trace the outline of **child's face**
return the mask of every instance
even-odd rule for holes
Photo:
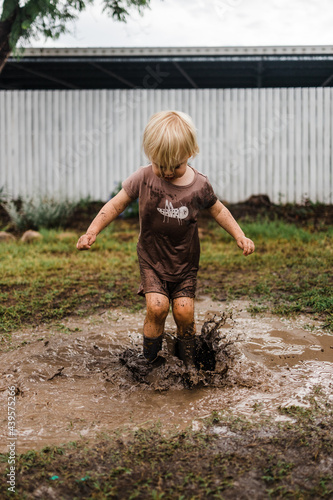
[[[153,173],[159,177],[163,177],[165,180],[170,181],[174,180],[181,177],[185,174],[187,168],[187,164],[188,158],[186,158],[180,163],[179,164],[172,167],[167,167],[159,166],[154,162],[152,161]]]

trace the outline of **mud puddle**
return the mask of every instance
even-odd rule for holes
[[[207,365],[196,373],[188,372],[181,361],[171,355],[165,341],[161,355],[163,363],[147,371],[141,355],[142,331],[144,311],[128,314],[120,310],[109,311],[83,319],[71,318],[60,324],[19,332],[13,335],[13,343],[25,345],[1,355],[1,407],[6,411],[1,414],[1,452],[7,451],[7,386],[15,386],[17,394],[16,425],[18,431],[17,452],[52,444],[58,444],[118,429],[122,432],[158,422],[166,429],[172,427],[182,429],[191,424],[194,429],[200,428],[202,419],[210,415],[212,411],[226,409],[249,417],[257,408],[279,420],[283,418],[277,410],[279,406],[307,404],[306,398],[315,388],[319,388],[333,402],[333,336],[321,330],[318,323],[305,316],[292,320],[269,315],[252,317],[247,311],[247,303],[243,301],[225,304],[202,297],[196,301],[196,317],[198,334],[205,323],[204,338],[214,350],[215,367]],[[170,314],[166,326],[166,331],[172,333],[176,329]]]

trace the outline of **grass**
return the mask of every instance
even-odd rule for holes
[[[53,320],[58,320],[72,313],[85,314],[104,307],[137,305],[138,301],[135,292],[139,278],[135,255],[136,233],[130,234],[126,231],[126,242],[120,241],[125,233],[118,234],[113,226],[108,228],[90,252],[78,252],[75,248],[77,237],[58,239],[59,232],[52,230],[42,230],[43,240],[28,245],[20,242],[16,242],[3,245],[0,259],[2,271],[0,294],[1,302],[0,308],[1,332],[6,333],[23,326]]]
[[[288,315],[298,313],[310,313],[322,318],[324,325],[331,330],[333,326],[333,305],[332,280],[333,254],[332,249],[333,227],[328,228],[325,232],[315,232],[279,221],[260,221],[253,223],[244,223],[242,226],[247,236],[256,242],[256,253],[245,259],[235,248],[228,235],[213,228],[211,236],[205,238],[202,246],[201,279],[209,283],[210,291],[218,298],[250,298],[253,302],[252,313],[267,309],[267,304],[270,304],[269,310],[277,314]],[[210,281],[210,274],[220,276],[213,285]],[[220,254],[217,250],[220,245]]]
[[[42,230],[43,239],[30,244],[15,242],[2,244],[0,260],[2,271],[0,286],[0,330],[5,341],[11,331],[22,327],[61,319],[70,314],[84,315],[100,308],[123,306],[135,310],[143,306],[144,302],[136,293],[139,281],[139,272],[136,254],[138,228],[124,221],[116,221],[101,234],[93,248],[88,252],[77,252],[76,247],[76,236],[60,239],[58,230]],[[332,249],[333,227],[326,228],[325,232],[316,232],[279,221],[261,221],[241,224],[245,233],[256,242],[256,252],[245,259],[230,236],[215,224],[203,222],[204,237],[202,241],[201,266],[199,274],[199,293],[208,293],[217,299],[247,298],[252,300],[252,310],[253,314],[267,310],[282,315],[309,313],[321,319],[327,330],[333,330],[333,305],[332,282],[333,254]]]

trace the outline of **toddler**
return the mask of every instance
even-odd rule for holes
[[[147,310],[143,330],[143,350],[145,358],[151,363],[155,361],[161,348],[165,321],[171,304],[174,319],[177,326],[177,339],[178,354],[188,368],[194,368],[195,347],[194,301],[200,252],[197,222],[198,211],[206,208],[215,221],[233,237],[245,257],[254,252],[254,244],[243,232],[229,211],[217,198],[206,176],[200,173],[188,164],[189,159],[194,157],[199,152],[195,128],[191,119],[187,114],[177,111],[163,111],[152,115],[145,129],[143,139],[143,149],[151,164],[140,168],[123,182],[121,191],[102,208],[89,227],[85,235],[80,237],[77,244],[78,250],[88,250],[95,241],[98,234],[109,224],[120,215],[133,200],[139,199],[140,232],[137,247],[141,281],[138,293],[145,297]]]

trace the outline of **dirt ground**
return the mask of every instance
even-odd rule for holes
[[[333,372],[333,336],[322,330],[319,323],[305,315],[293,319],[279,318],[266,313],[251,318],[246,301],[221,302],[202,295],[196,302],[196,317],[202,364],[196,375],[188,371],[171,350],[175,326],[170,316],[167,321],[168,340],[164,341],[160,363],[148,370],[142,358],[141,333],[145,310],[130,314],[123,309],[104,311],[86,318],[70,317],[60,323],[29,328],[13,334],[13,350],[1,354],[1,407],[7,411],[8,387],[15,386],[17,423],[17,496],[12,498],[161,498],[165,499],[196,498],[256,499],[267,498],[333,498],[333,438],[332,434]],[[7,453],[9,440],[6,425],[7,415],[1,412],[1,453]],[[3,479],[0,485],[0,497],[6,496],[6,485]],[[2,454],[1,469],[5,472],[7,456]]]

